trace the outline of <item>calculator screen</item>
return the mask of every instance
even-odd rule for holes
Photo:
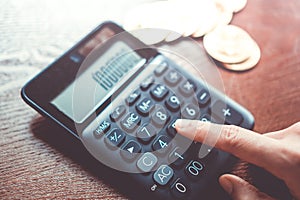
[[[112,91],[116,89],[115,87],[121,80],[127,74],[144,60],[141,56],[134,51],[125,43],[121,41],[117,41],[112,45],[81,74],[57,96],[50,102],[60,111],[77,123],[81,123],[91,114],[111,95]],[[74,112],[74,108],[76,108],[76,112]]]

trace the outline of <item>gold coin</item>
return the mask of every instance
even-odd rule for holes
[[[247,0],[213,0],[217,2],[218,2],[218,3],[223,5],[226,9],[236,13],[237,12],[241,11],[246,6],[247,2]]]
[[[246,60],[240,63],[230,63],[232,64],[227,63],[223,63],[223,66],[227,69],[234,71],[245,71],[251,69],[256,66],[259,61],[261,56],[261,52],[259,47],[255,41],[253,41],[253,44],[251,52],[251,56]]]
[[[230,23],[233,17],[233,12],[226,7],[225,6],[224,4],[220,3],[220,2],[215,0],[214,2],[216,7],[218,11],[218,25],[226,25]]]
[[[252,39],[247,32],[240,28],[236,26],[232,25],[222,26],[218,27],[211,32],[205,35],[203,41],[204,46],[209,55],[215,59],[221,62],[228,63],[239,63],[246,60],[250,57],[249,52],[252,47]]]

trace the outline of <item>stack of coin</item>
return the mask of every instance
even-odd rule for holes
[[[236,26],[228,25],[231,21],[234,13],[241,11],[246,6],[247,0],[167,0],[163,1],[157,1],[143,4],[132,9],[124,18],[123,26],[126,30],[131,31],[137,37],[148,44],[156,44],[162,42],[170,42],[182,37],[188,36],[197,38],[204,36],[204,45],[209,55],[219,62],[224,63],[223,66],[231,70],[242,71],[254,67],[260,58],[260,51],[255,41],[244,31]]]
[[[222,63],[224,67],[230,70],[238,71],[242,71],[250,69],[255,66],[258,62],[260,58],[260,49],[256,42],[255,42],[247,32],[240,28],[236,26],[232,25],[223,25],[225,26],[220,26],[215,29],[211,32],[206,34],[203,39],[203,43],[206,50],[211,57],[218,61]]]

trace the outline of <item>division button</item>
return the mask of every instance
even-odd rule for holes
[[[145,153],[141,156],[137,162],[137,166],[139,170],[140,169],[143,172],[150,172],[156,164],[158,160],[156,156],[153,154],[149,152]]]
[[[120,152],[124,159],[129,160],[127,161],[132,161],[138,154],[139,153],[140,153],[142,148],[140,144],[137,142],[133,140],[132,140],[128,142],[127,142],[122,148]]]
[[[172,168],[171,168],[167,165],[161,165],[153,175],[153,178],[156,183],[162,186],[166,185],[170,181],[174,174],[174,172]]]

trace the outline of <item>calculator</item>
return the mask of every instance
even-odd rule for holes
[[[174,124],[177,119],[186,119],[206,121],[221,124],[231,124],[250,129],[254,127],[254,118],[250,112],[203,81],[184,69],[171,59],[159,52],[155,48],[148,46],[113,22],[104,22],[24,86],[21,92],[22,97],[26,102],[40,113],[56,122],[81,141],[88,151],[100,162],[118,173],[126,173],[129,184],[137,188],[136,192],[150,199],[224,199],[224,193],[218,183],[218,177],[222,174],[230,171],[237,159],[233,156],[213,147],[191,141],[177,133]],[[199,151],[204,152],[204,156],[200,156]]]

